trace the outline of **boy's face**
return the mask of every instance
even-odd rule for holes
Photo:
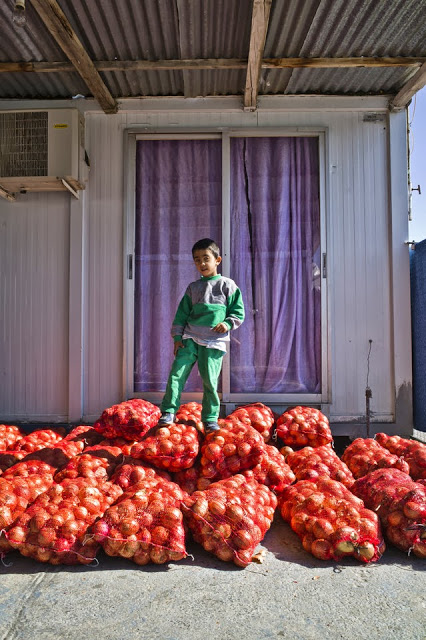
[[[200,274],[205,277],[209,277],[217,275],[217,266],[221,263],[222,259],[220,256],[216,258],[210,249],[199,249],[194,252],[193,255],[194,262],[197,269]]]

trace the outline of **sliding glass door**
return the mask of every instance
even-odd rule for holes
[[[138,139],[136,143],[136,169],[134,247],[135,262],[133,300],[133,394],[155,399],[163,393],[173,357],[173,346],[169,331],[176,308],[189,282],[197,279],[198,274],[192,262],[191,247],[199,238],[212,237],[226,250],[222,273],[234,279],[243,292],[247,320],[231,336],[230,350],[225,360],[221,390],[228,401],[283,400],[291,396],[318,399],[324,391],[324,351],[323,344],[325,308],[321,287],[321,257],[324,251],[320,207],[320,152],[318,135],[283,136],[235,135],[222,138],[216,135],[173,139]],[[187,399],[202,390],[201,382],[195,367],[186,386]]]

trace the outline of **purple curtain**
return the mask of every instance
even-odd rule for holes
[[[284,393],[318,393],[321,389],[320,247],[318,142],[316,138],[252,138],[231,138],[231,276],[241,288],[246,308],[246,321],[232,336],[231,345],[231,392]]]
[[[221,140],[188,140],[168,141],[151,140],[137,142],[136,189],[135,287],[134,392],[164,391],[173,357],[173,344],[170,334],[171,324],[179,302],[189,283],[199,277],[192,260],[191,249],[195,242],[204,237],[211,237],[221,244],[222,179]],[[196,366],[186,385],[187,391],[197,391],[203,389]]]

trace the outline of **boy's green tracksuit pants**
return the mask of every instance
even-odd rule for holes
[[[175,413],[179,407],[181,394],[188,377],[196,361],[198,362],[198,367],[203,383],[203,389],[202,412],[201,417],[203,422],[216,422],[219,416],[220,402],[217,390],[217,386],[222,364],[222,359],[225,352],[220,350],[199,345],[191,339],[184,339],[183,343],[184,347],[178,349],[170,372],[164,397],[160,408],[163,413]]]

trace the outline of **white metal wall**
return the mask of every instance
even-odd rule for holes
[[[84,205],[83,316],[82,346],[84,351],[83,382],[81,393],[82,413],[87,421],[95,419],[105,407],[123,399],[123,223],[126,177],[123,173],[123,141],[126,128],[140,126],[141,131],[168,128],[176,129],[254,127],[322,127],[326,129],[327,226],[329,327],[330,417],[334,422],[361,419],[365,411],[365,393],[369,339],[373,340],[370,360],[369,383],[373,393],[372,408],[377,421],[392,421],[395,410],[395,331],[392,307],[395,289],[392,278],[392,246],[396,243],[404,252],[405,217],[402,211],[397,238],[392,237],[387,122],[363,122],[364,111],[385,112],[385,100],[351,99],[349,107],[337,108],[330,102],[329,108],[318,108],[316,99],[300,98],[289,109],[275,108],[273,99],[262,103],[258,112],[196,110],[197,100],[191,113],[174,107],[174,102],[148,111],[149,101],[138,103],[145,108],[109,116],[93,112],[86,113],[86,137],[91,169]],[[66,195],[24,196],[31,204],[31,212],[26,210],[24,225],[15,214],[25,205],[0,203],[0,220],[7,221],[19,254],[11,261],[2,257],[2,278],[10,300],[18,255],[26,254],[32,245],[25,223],[37,234],[37,248],[41,254],[53,252],[56,257],[46,258],[45,277],[55,281],[44,290],[41,279],[37,286],[47,295],[40,307],[40,346],[27,354],[27,367],[6,348],[0,364],[3,378],[8,378],[7,391],[0,390],[0,415],[18,415],[38,416],[43,410],[61,417],[68,412],[68,399],[63,390],[54,399],[48,394],[54,380],[65,381],[68,358],[52,363],[51,352],[64,355],[67,319],[66,274],[68,262],[66,244]],[[27,321],[16,331],[14,317],[24,314],[26,303],[20,296],[6,306],[2,300],[3,326],[12,332],[16,348],[28,343],[32,323]],[[55,367],[55,373],[45,382],[39,379],[35,356]],[[401,348],[410,348],[409,338],[402,335],[403,328],[398,328]],[[60,237],[61,249],[51,247],[52,233]],[[407,270],[399,287],[409,287]],[[16,389],[25,390],[25,404]],[[396,124],[398,130],[404,127],[403,119]],[[53,306],[57,315],[51,320]],[[404,168],[405,157],[399,164]]]
[[[69,232],[69,198],[67,194],[43,194],[22,194],[15,203],[2,202],[0,208],[0,421],[47,421],[67,419],[68,349],[68,290]]]

